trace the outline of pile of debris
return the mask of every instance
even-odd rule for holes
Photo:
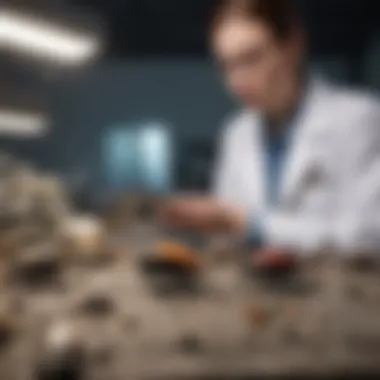
[[[0,159],[0,243],[2,256],[9,255],[26,247],[38,242],[46,242],[56,235],[71,213],[69,201],[62,182],[56,177],[42,174],[29,165],[16,159],[9,155],[1,154]]]
[[[61,266],[61,262],[70,258],[83,256],[88,260],[108,253],[106,248],[107,234],[100,221],[91,216],[78,215],[71,207],[70,198],[63,182],[57,177],[39,172],[30,165],[20,161],[10,155],[0,154],[0,267],[8,268],[2,272],[8,272],[14,277],[31,280],[46,280],[45,274],[49,273],[48,278],[54,278],[57,268]]]

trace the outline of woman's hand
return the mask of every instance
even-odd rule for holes
[[[202,196],[179,196],[164,202],[159,214],[159,220],[165,225],[169,227],[185,228],[195,230],[199,232],[214,233],[239,233],[244,231],[245,220],[242,212],[236,208],[221,201],[214,198]]]
[[[252,257],[253,262],[252,263],[255,268],[262,269],[285,269],[294,267],[296,264],[296,256],[288,251],[278,248],[264,248],[255,252]]]

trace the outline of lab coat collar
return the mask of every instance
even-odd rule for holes
[[[312,136],[318,136],[320,132],[326,129],[325,115],[327,114],[326,109],[329,86],[322,78],[312,75],[304,92],[304,98],[300,105],[296,118],[293,121],[289,138],[289,145],[283,166],[283,175],[280,184],[278,206],[286,207],[291,204],[297,198],[300,181],[305,172],[313,159],[312,157],[315,151],[315,143],[318,142],[318,138]],[[256,200],[255,204],[261,213],[271,207],[268,197],[269,192],[265,161],[265,149],[262,138],[263,134],[260,115],[256,112],[248,111],[246,115],[245,123],[247,132],[246,138],[247,148],[246,152],[248,152],[245,158],[248,162],[254,176],[249,182],[255,189],[253,196]]]
[[[305,97],[294,124],[292,136],[290,143],[289,152],[284,165],[284,175],[281,192],[281,197],[285,200],[297,190],[301,177],[307,168],[314,159],[314,155],[316,151],[315,146],[318,142],[317,138],[319,133],[322,132],[326,124],[326,104],[328,92],[328,85],[321,77],[312,77],[306,90]]]

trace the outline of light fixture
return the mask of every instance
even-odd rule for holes
[[[46,18],[39,17],[17,10],[3,9],[0,13],[0,46],[20,54],[32,56],[34,58],[49,60],[66,65],[75,65],[82,64],[96,57],[100,52],[100,42],[96,35],[85,33],[76,32],[69,27],[60,26]]]
[[[40,137],[46,134],[48,127],[49,122],[47,117],[42,114],[24,111],[13,110],[9,109],[0,109],[0,137],[6,136],[11,137],[29,138],[32,137]]]

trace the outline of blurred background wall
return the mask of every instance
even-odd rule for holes
[[[20,138],[7,134],[0,135],[0,149],[9,151],[26,159],[45,169],[60,172],[74,187],[99,198],[110,192],[136,188],[149,190],[149,186],[144,179],[147,171],[157,172],[157,167],[148,169],[148,160],[141,159],[153,153],[157,160],[164,154],[159,152],[166,145],[155,138],[157,150],[145,148],[137,132],[143,130],[167,131],[170,136],[171,158],[165,156],[173,174],[170,180],[163,175],[152,180],[160,192],[176,189],[206,189],[215,151],[216,138],[224,119],[236,106],[225,92],[214,64],[207,51],[207,17],[213,1],[199,0],[178,1],[170,0],[151,1],[145,0],[62,0],[21,2],[26,13],[48,15],[74,15],[83,28],[90,19],[102,43],[102,52],[90,63],[67,68],[63,65],[45,64],[32,60],[15,58],[7,51],[2,54],[0,65],[3,99],[9,99],[9,91],[15,94],[16,104],[25,92],[25,103],[35,104],[37,99],[41,99],[50,120],[49,133],[39,138]],[[300,0],[310,38],[310,55],[313,68],[337,81],[355,86],[365,86],[373,90],[380,89],[380,16],[375,12],[375,1],[353,0]],[[112,179],[111,172],[125,173],[125,178],[118,182]],[[131,154],[116,156],[118,150]]]

